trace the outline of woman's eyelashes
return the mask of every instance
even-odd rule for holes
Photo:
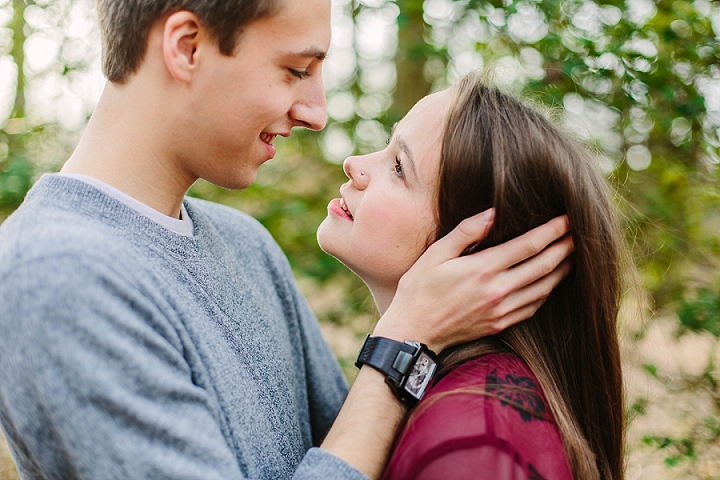
[[[394,159],[393,172],[397,177],[404,178],[404,175],[402,161],[396,156]],[[392,137],[388,137],[386,140],[386,145],[390,145],[392,141]]]
[[[403,178],[404,176],[403,167],[402,163],[400,159],[396,157],[395,160],[394,169],[393,167],[394,172],[398,177]]]

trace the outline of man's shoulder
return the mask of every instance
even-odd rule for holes
[[[104,223],[102,219],[46,202],[31,201],[23,203],[0,227],[0,274],[30,264],[55,258],[74,258],[89,260],[106,259],[124,259],[118,263],[132,263],[128,250],[131,246],[130,239],[118,234],[112,227]]]
[[[4,240],[0,246],[0,250],[9,243],[26,241],[55,243],[68,237],[77,238],[85,236],[86,231],[94,230],[97,223],[94,219],[79,213],[60,208],[44,203],[30,203],[26,201],[0,225],[0,237]]]
[[[203,216],[225,241],[229,245],[243,251],[251,251],[255,253],[261,250],[273,256],[279,255],[284,258],[284,254],[273,237],[268,231],[258,220],[246,213],[229,206],[197,198],[186,197],[185,204],[190,215],[197,222],[199,216]]]

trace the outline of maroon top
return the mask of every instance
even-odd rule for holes
[[[471,479],[514,480],[572,480],[572,475],[565,456],[560,435],[535,376],[523,361],[511,354],[491,354],[464,363],[451,371],[428,390],[400,431],[383,478],[395,480],[409,479],[424,480],[448,479],[459,480]]]

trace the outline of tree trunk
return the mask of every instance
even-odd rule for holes
[[[23,0],[13,0],[13,18],[9,26],[13,33],[13,44],[11,54],[18,71],[17,78],[17,85],[13,109],[10,118],[25,118],[25,85],[24,62],[24,44],[26,39],[24,14],[27,3]]]
[[[400,11],[398,18],[398,52],[395,58],[395,63],[397,74],[397,81],[394,94],[394,102],[388,113],[388,119],[393,123],[401,119],[416,102],[430,92],[431,84],[426,80],[423,72],[427,47],[424,38],[426,27],[423,17],[423,0],[396,0]]]

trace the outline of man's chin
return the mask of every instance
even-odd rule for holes
[[[257,177],[257,171],[256,169],[251,172],[231,172],[233,173],[223,176],[216,176],[204,178],[207,181],[219,187],[231,190],[242,190],[251,186],[255,181]],[[235,175],[231,174],[235,173]]]

